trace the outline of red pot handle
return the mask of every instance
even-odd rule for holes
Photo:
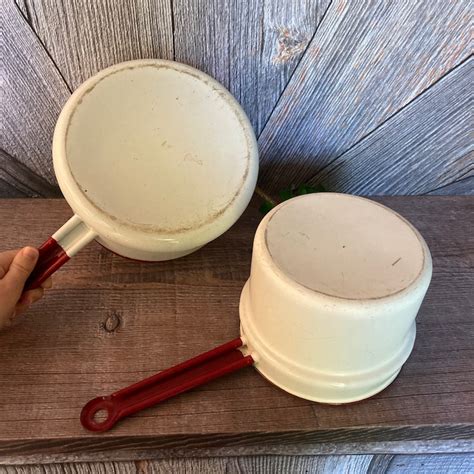
[[[39,248],[39,257],[36,266],[26,282],[24,291],[37,288],[81,249],[92,240],[96,237],[96,233],[86,226],[78,216],[75,215],[65,223],[53,236],[48,238]]]
[[[144,409],[217,378],[255,363],[250,355],[245,356],[239,349],[243,344],[241,339],[237,338],[225,344],[132,385],[107,396],[98,397],[90,401],[83,407],[80,417],[81,424],[90,431],[106,431],[113,427],[120,419]],[[99,411],[104,411],[105,419],[101,421],[95,420],[95,416]]]

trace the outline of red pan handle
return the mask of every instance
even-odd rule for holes
[[[33,271],[27,280],[24,291],[37,288],[50,276],[55,272],[82,248],[96,237],[96,233],[86,226],[78,216],[75,215],[65,223],[53,236],[48,238],[39,248],[39,257],[36,265]]]
[[[38,249],[39,253],[39,257],[36,266],[28,278],[25,284],[24,291],[30,290],[40,287],[43,282],[70,259],[70,258],[64,250],[53,237],[49,237]]]
[[[144,409],[217,378],[245,367],[252,365],[254,361],[250,355],[245,356],[239,349],[243,344],[241,339],[237,338],[225,344],[132,385],[107,396],[98,397],[88,402],[82,409],[80,419],[82,426],[91,431],[106,431],[113,427],[120,419]],[[102,410],[107,417],[101,421],[95,420],[95,415]]]

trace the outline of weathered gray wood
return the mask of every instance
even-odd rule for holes
[[[116,63],[132,59],[149,58],[158,58],[173,59],[172,25],[170,0],[127,0],[123,1],[107,0],[99,0],[83,2],[56,0],[26,0],[30,11],[32,25],[61,71],[70,87],[75,88],[85,80],[99,70]]]
[[[106,394],[232,338],[238,334],[238,303],[242,285],[248,276],[253,234],[262,216],[251,207],[229,232],[189,257],[166,262],[142,263],[125,260],[92,243],[56,274],[54,289],[32,309],[24,322],[0,336],[0,456],[12,463],[19,458],[32,462],[84,455],[98,456],[113,452],[112,459],[172,455],[216,455],[215,451],[236,454],[330,453],[393,452],[446,452],[474,450],[474,393],[471,381],[474,368],[474,300],[472,296],[474,240],[470,223],[474,217],[474,197],[389,197],[379,199],[412,221],[426,238],[435,262],[432,284],[418,316],[418,333],[414,350],[396,381],[375,397],[356,404],[331,407],[299,399],[277,389],[250,368],[183,395],[125,420],[109,432],[96,437],[82,429],[77,418],[83,403],[100,394]],[[0,249],[42,242],[72,214],[64,200],[4,200],[0,202]],[[111,319],[120,320],[116,328],[106,330]]]
[[[286,474],[303,473],[326,474],[343,473],[354,474],[365,473],[372,458],[371,455],[351,456],[300,456],[296,457],[284,456],[260,456],[235,458],[237,457],[206,459],[187,459],[171,460],[164,468],[155,461],[149,461],[136,466],[151,474],[166,473],[165,469],[169,468],[167,472],[193,474],[209,473],[222,474],[260,474],[271,473]]]
[[[30,169],[14,158],[10,156],[0,149],[0,197],[60,197],[61,193],[58,187],[52,185],[43,178],[33,173]]]
[[[317,28],[319,23],[331,0],[301,0],[297,1],[263,0],[242,1],[238,0],[174,0],[173,5],[174,23],[175,59],[192,65],[208,73],[226,86],[243,106],[258,134],[268,118],[287,82]]]
[[[449,73],[424,93],[419,96],[361,141],[341,155],[309,180],[310,184],[323,183],[327,189],[356,194],[388,195],[393,194],[423,194],[474,175],[473,142],[469,129],[473,123],[472,106],[472,85],[474,81],[474,60],[469,59]],[[462,189],[458,184],[455,189],[470,194],[474,194],[474,187],[470,188],[468,181],[463,181]]]
[[[262,159],[260,182],[265,191],[272,192],[291,183],[299,184],[313,176],[349,148],[384,122],[447,72],[466,58],[469,53],[469,2],[446,2],[442,0],[407,2],[402,0],[353,2],[334,0],[263,131],[259,140]],[[370,177],[371,169],[369,165],[364,176]],[[447,123],[443,136],[451,130]],[[396,193],[404,193],[403,188],[397,188]]]
[[[15,0],[15,2],[18,7],[21,11],[23,15],[28,22],[29,19],[28,9],[27,7],[26,0]]]
[[[51,160],[51,142],[56,119],[63,104],[69,96],[69,90],[40,42],[13,1],[1,0],[1,28],[4,41],[2,46],[3,60],[3,96],[0,102],[2,121],[2,140],[1,147],[10,155],[16,158],[35,174],[43,178],[52,185],[56,183]]]
[[[432,474],[436,473],[449,474],[472,474],[474,471],[474,454],[469,454],[423,455],[418,455],[414,456],[402,455],[395,456],[386,474]]]
[[[182,448],[171,448],[161,445],[154,447],[150,439],[135,438],[133,443],[128,449],[120,442],[109,440],[108,449],[104,450],[81,450],[82,446],[77,446],[77,441],[63,442],[62,452],[53,448],[51,444],[45,443],[44,449],[35,451],[30,449],[34,443],[38,447],[38,442],[24,441],[22,447],[23,451],[31,454],[20,454],[13,450],[0,457],[0,465],[18,465],[44,463],[80,462],[97,462],[160,459],[261,456],[275,456],[279,455],[298,456],[343,455],[356,455],[369,454],[381,455],[403,453],[413,454],[440,453],[469,453],[474,452],[474,442],[471,435],[471,440],[461,439],[446,441],[415,441],[355,442],[351,443],[339,442],[276,444],[239,444],[235,439],[228,447],[187,447],[185,442]]]
[[[105,474],[112,473],[135,474],[178,474],[182,473],[191,474],[211,473],[218,474],[262,474],[267,473],[290,474],[297,473],[332,474],[336,473],[357,474],[430,474],[434,473],[453,474],[468,474],[473,472],[474,454],[448,454],[446,455],[405,455],[387,456],[375,455],[325,456],[267,456],[175,459],[120,462],[69,463],[59,464],[17,466],[13,465],[0,467],[0,474]],[[389,463],[374,464],[374,459],[388,459]]]
[[[59,110],[69,93],[52,60],[73,88],[97,70],[116,62],[139,57],[173,57],[173,42],[176,49],[176,58],[205,70],[228,86],[247,111],[257,132],[261,131],[281,93],[285,91],[260,140],[262,155],[261,183],[265,191],[271,192],[292,182],[299,183],[313,177],[315,182],[323,180],[326,173],[331,172],[330,182],[338,189],[357,189],[364,193],[415,193],[456,194],[474,192],[470,172],[473,156],[461,154],[468,137],[469,117],[465,113],[466,100],[457,85],[450,94],[452,104],[417,101],[410,105],[411,120],[402,108],[465,58],[468,53],[469,2],[426,2],[382,1],[350,2],[325,0],[299,1],[254,0],[247,2],[232,0],[193,1],[175,0],[161,0],[76,2],[55,0],[14,0],[2,0],[2,18],[5,41],[4,93],[2,107],[4,136],[0,145],[33,172],[54,185],[50,154],[51,135]],[[398,128],[392,131],[392,143],[405,145],[397,153],[371,154],[373,149],[379,150],[386,141],[373,142],[374,130],[382,124],[385,135],[387,120]],[[357,156],[353,164],[335,168],[351,147],[358,149],[370,142],[370,147]],[[1,196],[24,195],[24,189],[15,190],[16,182],[0,178]],[[435,122],[431,108],[449,113],[443,128],[441,119]],[[29,19],[53,60],[47,54],[23,17]],[[415,109],[424,102],[430,120],[420,119],[423,114]],[[393,176],[393,166],[399,157],[401,169]],[[399,124],[393,115],[399,110],[405,119]],[[312,42],[298,67],[294,70],[313,35]]]
[[[358,474],[366,473],[368,465],[372,459],[371,455],[354,455],[350,456],[301,456],[297,457],[281,456],[265,456],[245,457],[176,459],[128,462],[82,463],[77,463],[23,466],[6,466],[3,470],[0,466],[0,474],[104,474],[113,473],[136,474],[200,474],[204,473],[215,474],[263,474],[267,473],[290,474],[298,473],[331,474],[337,473]]]
[[[301,456],[295,457],[291,456],[268,456],[215,458],[173,459],[165,462],[161,461],[143,461],[136,464],[137,474],[140,468],[145,473],[156,474],[180,473],[193,474],[209,473],[218,474],[268,474],[272,473],[285,474],[303,473],[332,474],[337,473],[358,474],[365,473],[372,457],[371,455],[352,456]]]
[[[369,465],[367,470],[367,474],[384,474],[387,470],[395,456],[390,454],[374,455]]]
[[[431,191],[426,194],[433,195],[470,195],[474,194],[474,176],[472,175],[472,171],[470,171],[467,176],[460,179],[447,185],[442,186]],[[469,158],[471,165],[474,161],[474,155],[469,153]]]

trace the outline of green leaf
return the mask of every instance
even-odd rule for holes
[[[297,190],[297,195],[302,195],[320,192],[325,192],[325,188],[321,185],[319,184],[315,186],[305,185],[300,185]]]
[[[318,192],[327,192],[326,188],[321,184],[319,184],[313,187],[311,192],[315,193]]]
[[[304,195],[312,192],[311,187],[307,185],[301,185],[297,188],[296,195]]]
[[[297,187],[289,188],[282,189],[279,193],[280,201],[282,202],[297,196],[314,193],[323,192],[327,191],[325,187],[321,183],[315,186],[311,186],[306,184],[302,184]],[[268,201],[264,201],[260,207],[259,211],[264,214],[268,213],[276,205]]]
[[[281,201],[285,201],[294,197],[294,195],[290,188],[285,188],[279,192],[279,196],[281,200]]]
[[[273,204],[267,201],[264,201],[261,205],[259,209],[260,212],[265,215],[266,214],[274,207],[275,207]]]

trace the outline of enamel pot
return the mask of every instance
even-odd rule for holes
[[[401,216],[384,206],[364,198],[334,193],[319,193],[294,198],[279,205],[263,218],[255,234],[250,277],[244,287],[240,299],[240,337],[210,351],[111,395],[94,399],[85,406],[81,414],[81,422],[88,430],[101,431],[109,429],[120,419],[220,376],[251,365],[268,380],[282,389],[299,397],[321,403],[338,404],[358,401],[378,393],[394,380],[413,349],[416,331],[415,319],[431,279],[432,267],[430,252],[419,232]],[[98,421],[94,415],[99,411],[106,411],[105,419]]]
[[[239,104],[224,87],[207,75],[193,68],[176,62],[161,60],[141,60],[117,64],[98,73],[79,87],[65,105],[58,120],[53,139],[53,156],[54,170],[61,190],[75,215],[41,246],[38,264],[27,284],[26,289],[35,288],[93,239],[117,254],[137,260],[156,261],[172,259],[191,253],[226,231],[239,217],[248,204],[254,190],[258,169],[258,149],[252,127]]]

